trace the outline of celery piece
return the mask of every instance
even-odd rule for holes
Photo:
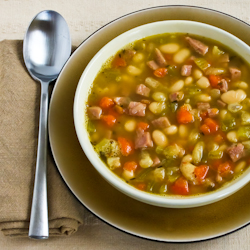
[[[167,184],[163,184],[163,186],[162,184],[159,190],[159,193],[162,194],[163,194],[167,193],[168,189],[168,188]]]
[[[149,181],[147,185],[146,190],[148,192],[152,192],[154,187],[155,183],[154,181]]]
[[[250,125],[250,113],[246,112],[247,111],[242,111],[241,114],[241,125]]]
[[[228,105],[228,109],[231,113],[235,113],[239,112],[242,108],[242,104],[241,106],[239,103],[233,103]]]
[[[209,66],[210,68],[210,64],[207,62],[208,61],[203,58],[197,58],[195,59],[194,60],[195,64],[203,71],[207,69]]]
[[[190,87],[188,91],[188,94],[191,95],[196,95],[201,93],[201,89],[196,87]]]
[[[156,153],[159,154],[163,154],[163,152],[164,148],[160,146],[157,146],[155,150]]]
[[[246,141],[243,141],[242,143],[244,146],[244,151],[246,155],[250,155],[250,140]]]
[[[226,69],[222,68],[215,68],[211,67],[207,69],[205,73],[207,75],[221,75],[226,73]]]
[[[177,108],[178,110],[178,102],[175,101],[170,103],[170,108],[171,112],[174,112],[172,113],[176,112]]]
[[[250,126],[244,126],[246,127],[241,127],[239,128],[237,133],[238,135],[239,140],[245,140],[250,139]]]
[[[172,183],[176,181],[180,176],[180,172],[179,167],[167,167],[166,170],[166,177],[168,181]]]
[[[230,130],[234,129],[236,125],[236,121],[234,117],[232,116],[230,117],[228,117],[221,122],[221,130],[225,132]]]
[[[212,53],[213,55],[218,57],[219,56],[225,53],[225,52],[219,49],[218,46],[213,46]]]
[[[143,180],[147,177],[150,172],[153,172],[151,171],[155,169],[153,168],[145,168],[147,169],[143,169],[136,177],[137,180]]]
[[[175,159],[177,158],[180,152],[180,147],[179,149],[178,145],[174,144],[176,145],[171,145],[166,147],[163,152],[164,156],[165,154],[166,159],[170,160]]]
[[[107,139],[105,138],[95,146],[95,150],[101,155],[103,155],[108,158],[109,157],[116,157],[120,155],[120,149],[117,141],[116,141],[112,139]]]
[[[177,66],[173,65],[169,66],[171,65],[167,66],[168,71],[168,75],[173,76],[175,76],[179,74],[178,69],[177,71]]]
[[[223,151],[219,150],[213,150],[208,153],[208,158],[211,159],[215,160],[216,159],[221,159],[223,156]]]
[[[96,129],[93,123],[89,120],[87,126],[88,133],[89,132],[91,133],[96,132]]]

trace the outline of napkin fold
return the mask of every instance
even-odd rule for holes
[[[28,232],[34,181],[38,132],[40,97],[40,84],[33,80],[26,69],[23,59],[22,52],[22,41],[10,40],[5,40],[0,42],[0,229],[5,235],[12,236],[27,236]],[[84,208],[70,191],[62,179],[53,160],[50,150],[48,150],[48,196],[49,218],[49,232],[50,236],[57,235],[70,235],[77,231],[78,227],[83,224]]]

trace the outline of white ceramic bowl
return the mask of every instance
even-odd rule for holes
[[[250,179],[250,167],[240,176],[226,185],[215,191],[204,194],[192,196],[176,196],[172,195],[166,196],[162,196],[141,191],[131,186],[117,176],[105,165],[96,152],[90,142],[87,130],[85,126],[86,122],[85,116],[86,108],[86,103],[92,83],[105,62],[118,51],[130,43],[149,36],[165,33],[187,33],[213,39],[220,42],[230,48],[231,48],[240,55],[250,64],[250,47],[236,37],[225,31],[210,25],[197,22],[189,21],[171,20],[152,23],[140,26],[124,33],[115,38],[102,48],[93,58],[85,69],[79,81],[76,92],[74,102],[74,120],[76,132],[81,146],[89,160],[99,173],[113,186],[125,194],[135,199],[152,205],[164,207],[180,208],[195,207],[213,203],[229,196],[234,193],[248,183]]]

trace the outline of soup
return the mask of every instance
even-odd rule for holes
[[[187,34],[161,34],[136,41],[120,51],[104,65],[94,81],[88,98],[86,115],[88,121],[87,128],[92,145],[105,163],[113,172],[129,184],[140,190],[162,195],[192,195],[204,193],[217,189],[243,172],[249,166],[250,138],[250,94],[248,85],[250,68],[236,53],[217,42]]]

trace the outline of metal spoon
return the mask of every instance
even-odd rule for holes
[[[30,220],[29,235],[30,238],[41,239],[47,239],[49,236],[48,213],[47,196],[47,143],[48,139],[47,126],[48,100],[48,87],[50,82],[56,79],[65,63],[69,57],[71,52],[71,40],[68,26],[65,20],[61,15],[54,11],[47,10],[41,12],[35,16],[26,32],[23,45],[23,55],[26,67],[33,78],[41,83],[40,117],[39,124],[39,129],[37,155],[35,179],[32,204]]]

